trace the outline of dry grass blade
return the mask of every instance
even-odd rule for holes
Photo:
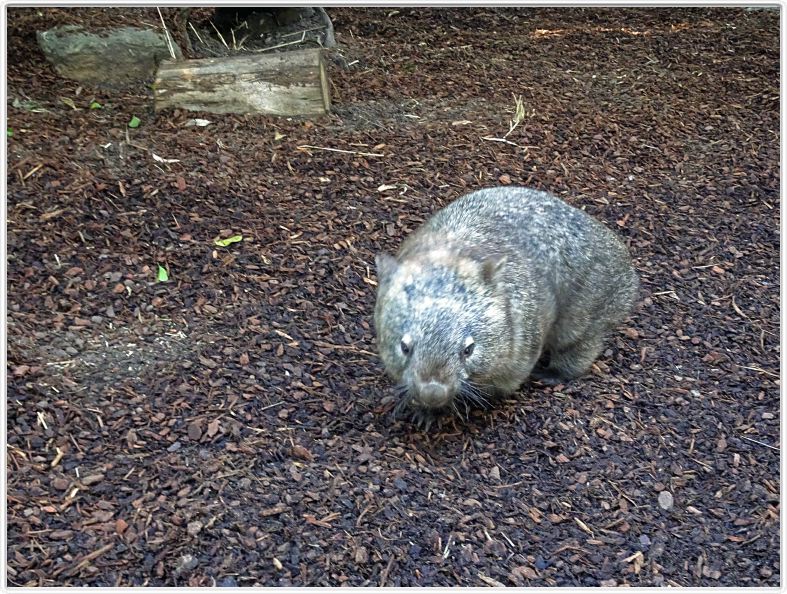
[[[327,147],[322,147],[310,145],[300,145],[296,148],[303,149],[320,150],[348,154],[354,154],[362,156],[377,157],[382,157],[386,156],[385,154],[364,152],[360,151],[352,151],[340,149],[331,148]]]
[[[159,16],[161,21],[162,27],[164,31],[168,47],[172,60],[176,60],[176,56],[172,39],[169,31],[164,20],[163,16],[159,7],[156,7]]]
[[[227,50],[231,49],[230,48],[223,36],[215,25],[213,21],[211,19],[210,23],[213,28],[218,36],[220,40]]]
[[[521,95],[519,96],[514,96],[515,106],[515,112],[514,117],[509,123],[509,131],[505,134],[503,138],[507,138],[514,130],[518,126],[519,126],[525,117],[525,110]]]
[[[198,31],[197,30],[190,21],[189,21],[188,25],[194,33],[201,45],[205,45]]]
[[[304,42],[305,38],[305,32],[303,32],[301,38],[301,39],[290,42],[283,43],[273,46],[262,48],[255,51],[260,53],[270,51],[284,47],[295,45],[299,44]]]

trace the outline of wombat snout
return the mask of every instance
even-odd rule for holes
[[[436,409],[440,409],[445,407],[450,403],[453,396],[453,392],[447,384],[435,379],[424,381],[416,380],[414,384],[415,390],[414,401],[423,408]]]

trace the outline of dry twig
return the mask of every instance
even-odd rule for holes
[[[173,43],[170,34],[166,25],[159,7],[157,9],[162,25],[165,35],[167,42],[168,48],[171,56],[173,60],[176,60],[176,56]]]
[[[370,153],[358,151],[351,151],[326,147],[321,147],[309,145],[301,145],[296,148],[301,149],[323,150],[327,151],[349,154],[354,154],[362,156],[377,157],[384,157],[384,154],[374,153]]]

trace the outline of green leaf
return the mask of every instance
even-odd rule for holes
[[[11,127],[7,127],[7,137],[13,137],[13,130]]]
[[[94,101],[90,103],[89,109],[93,110],[96,109],[102,109],[103,107],[104,106],[95,101]]]
[[[169,276],[167,270],[163,267],[160,265],[158,265],[158,281],[161,282],[166,282],[169,280]]]
[[[233,243],[239,242],[243,239],[242,235],[235,235],[225,239],[218,239],[214,240],[214,244],[218,246],[225,247]]]
[[[129,128],[136,128],[140,125],[141,121],[137,116],[133,116],[129,122],[128,125]]]

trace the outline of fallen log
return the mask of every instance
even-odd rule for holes
[[[283,116],[316,115],[328,113],[330,109],[329,87],[323,56],[320,49],[306,49],[286,52],[247,54],[229,57],[161,62],[154,85],[155,110],[177,108],[214,113],[258,113]]]

